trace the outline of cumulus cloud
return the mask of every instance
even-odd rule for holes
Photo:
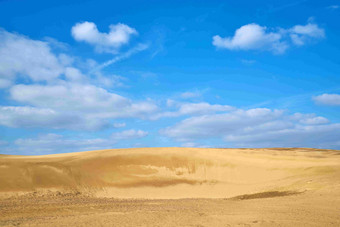
[[[265,108],[257,108],[246,110],[238,109],[228,113],[212,114],[190,117],[170,127],[160,130],[161,135],[169,137],[184,143],[191,143],[199,141],[201,143],[209,139],[222,139],[228,146],[239,147],[253,147],[300,146],[323,147],[333,148],[339,145],[338,140],[340,133],[340,124],[331,124],[326,118],[309,114],[296,114],[290,115],[281,110],[273,110]]]
[[[216,34],[213,38],[213,45],[219,48],[223,48],[231,50],[259,50],[270,51],[277,54],[281,54],[285,52],[292,44],[301,46],[312,40],[324,38],[325,36],[324,30],[316,24],[309,23],[305,25],[297,25],[289,29],[278,28],[276,29],[270,29],[264,26],[253,23],[242,26],[236,30],[234,36],[224,38]]]
[[[333,106],[340,106],[340,95],[338,94],[326,94],[326,93],[321,95],[313,97],[313,100],[318,104]]]
[[[279,33],[271,32],[267,32],[267,28],[254,23],[252,24],[245,25],[236,30],[234,36],[230,37],[222,38],[221,36],[217,35],[213,37],[213,45],[220,48],[224,48],[232,50],[246,50],[263,49],[275,52],[280,53],[284,52],[288,47],[286,43],[281,41],[282,35]]]
[[[99,32],[97,27],[95,23],[86,21],[81,23],[78,23],[72,27],[71,32],[74,39],[78,41],[83,41],[95,46],[95,50],[99,52],[117,53],[118,49],[123,45],[128,43],[132,35],[138,35],[137,31],[133,28],[132,28],[127,25],[121,23],[115,24],[110,25],[108,33]]]
[[[39,81],[48,81],[53,80],[60,76],[63,72],[64,68],[59,58],[53,54],[47,42],[33,40],[21,35],[13,33],[10,33],[0,28],[0,87],[9,87],[16,76],[21,76],[26,77],[36,82]]]

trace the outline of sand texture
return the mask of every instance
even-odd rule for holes
[[[164,148],[138,148],[134,149],[118,149],[40,156],[22,156],[0,155],[0,226],[175,226],[340,226],[340,151],[297,148],[245,149]]]

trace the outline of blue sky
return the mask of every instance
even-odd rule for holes
[[[26,1],[2,0],[0,7],[0,153],[11,154],[46,154],[110,148],[179,146],[200,147],[307,147],[340,149],[340,1],[221,1]]]

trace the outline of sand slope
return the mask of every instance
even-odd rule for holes
[[[251,149],[210,149],[188,148],[140,148],[136,149],[119,149],[41,156],[22,156],[0,155],[0,211],[4,214],[0,219],[0,225],[66,225],[148,226],[152,225],[165,226],[326,226],[340,226],[340,151],[297,148]]]
[[[0,192],[20,192],[45,190],[74,191],[118,198],[190,198],[194,197],[213,198],[227,198],[243,194],[267,191],[301,191],[317,189],[326,186],[325,184],[334,184],[338,179],[340,168],[340,152],[329,150],[298,149],[217,149],[179,148],[140,148],[138,149],[117,149],[42,156],[0,156]]]

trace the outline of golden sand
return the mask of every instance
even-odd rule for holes
[[[340,226],[340,151],[299,148],[244,149],[162,148],[140,148],[136,149],[118,149],[40,156],[22,156],[0,155],[0,225],[81,226],[85,225],[114,226]]]

